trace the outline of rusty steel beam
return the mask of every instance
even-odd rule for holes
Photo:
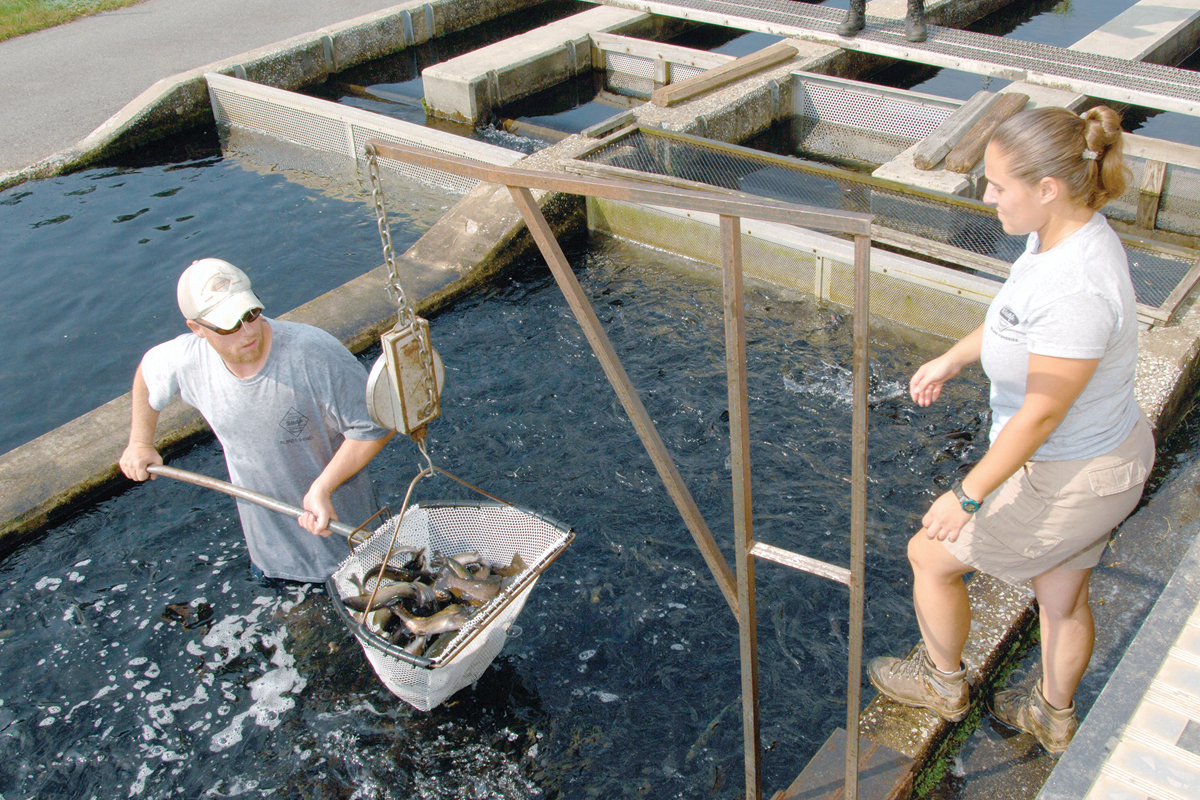
[[[771,200],[729,195],[716,192],[690,191],[634,185],[611,180],[490,165],[415,147],[373,139],[367,145],[375,148],[378,158],[388,158],[428,168],[505,186],[566,193],[655,206],[664,206],[717,215],[725,215],[777,222],[854,235],[869,235],[872,216],[868,214],[832,210]]]
[[[753,536],[745,318],[743,287],[740,218],[723,214],[719,219],[723,274],[723,312],[725,323],[727,386],[729,413],[735,558],[739,607],[742,611],[739,621],[746,799],[755,800],[761,797],[761,750],[758,667],[755,565],[751,550],[754,543]]]
[[[855,236],[852,415],[850,606],[849,611],[845,791],[845,800],[856,800],[857,792],[864,610],[867,465],[867,407],[868,401],[870,324],[869,317],[870,235]]]
[[[508,188],[561,290],[620,400],[694,539],[704,559],[737,619],[742,619],[734,577],[712,534],[614,350],[598,318],[549,225],[528,188],[509,186]]]
[[[867,466],[867,410],[869,355],[869,288],[872,215],[827,210],[701,190],[656,188],[604,179],[496,167],[411,147],[373,140],[367,144],[380,156],[506,186],[669,492],[739,624],[743,713],[746,798],[760,800],[762,793],[755,580],[755,555],[849,585],[850,597],[844,799],[857,799],[863,632]],[[753,540],[744,304],[742,278],[740,217],[744,217],[854,234],[854,288],[851,503],[851,562],[849,571]],[[534,189],[598,197],[611,200],[684,209],[718,215],[721,237],[728,396],[729,400],[736,576],[730,569],[611,344],[532,193]]]

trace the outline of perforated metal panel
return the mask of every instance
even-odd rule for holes
[[[826,122],[868,130],[911,141],[916,141],[931,135],[937,128],[957,107],[957,103],[936,101],[906,92],[883,89],[854,81],[823,78],[796,73],[793,78],[796,115]]]
[[[346,106],[218,74],[206,74],[215,121],[220,125],[243,128],[316,150],[339,154],[363,164],[365,144],[372,139],[385,139],[447,154],[466,157],[492,164],[509,166],[523,156],[516,152]],[[380,167],[415,180],[455,192],[466,193],[478,183],[452,174],[418,167],[387,159],[379,159]]]
[[[648,99],[653,91],[661,84],[655,84],[656,59],[634,54],[609,50],[604,50],[604,62],[606,73],[606,85],[610,90],[624,95]],[[668,83],[675,83],[692,77],[705,71],[703,67],[668,60],[669,67],[667,71]]]
[[[416,504],[377,530],[347,558],[329,580],[331,601],[360,644],[380,680],[394,694],[420,710],[431,710],[457,691],[475,681],[504,647],[508,632],[542,572],[574,537],[568,529],[523,509],[499,504]],[[358,623],[345,608],[342,598],[359,594],[363,576],[383,561],[395,536],[396,547],[415,547],[450,555],[475,551],[490,564],[508,565],[518,553],[528,566],[504,592],[477,610],[433,664],[427,668],[406,661],[404,652]]]
[[[629,75],[652,79],[654,75],[655,64],[654,60],[630,54],[609,51],[605,51],[605,67],[608,71],[624,73]]]

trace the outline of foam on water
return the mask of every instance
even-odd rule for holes
[[[434,461],[487,490],[575,525],[577,540],[540,579],[503,654],[475,685],[426,715],[388,695],[320,592],[267,589],[251,579],[233,501],[196,487],[157,479],[93,507],[0,563],[0,671],[0,747],[8,768],[0,773],[3,797],[343,796],[379,798],[646,796],[735,796],[741,783],[737,631],[730,614],[544,267],[534,265],[430,322],[448,371],[442,416],[428,439]],[[848,447],[848,325],[809,299],[783,299],[756,289],[748,292],[756,538],[840,564],[846,559]],[[718,540],[727,541],[732,522],[719,283],[663,254],[613,241],[577,257],[579,276]],[[867,639],[870,653],[899,651],[915,640],[903,543],[928,496],[968,460],[986,430],[979,386],[964,376],[932,410],[916,409],[902,394],[908,375],[939,343],[891,330],[876,332]],[[844,716],[845,598],[820,580],[764,564],[758,572],[766,781],[775,787],[790,781]],[[385,448],[372,467],[381,499],[395,510],[416,467],[408,442]],[[221,448],[206,443],[172,462],[187,470],[224,477]],[[190,630],[161,618],[167,603],[209,604],[212,621]],[[419,499],[455,499],[457,488],[444,481]]]

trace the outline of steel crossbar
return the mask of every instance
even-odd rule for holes
[[[844,797],[853,800],[857,797],[863,627],[866,502],[867,401],[869,346],[869,282],[872,215],[826,209],[690,189],[657,187],[629,182],[495,166],[405,145],[373,140],[367,144],[379,156],[507,187],[550,269],[739,624],[746,798],[762,798],[761,757],[754,558],[759,557],[848,585],[850,602]],[[787,223],[846,233],[855,236],[854,280],[851,490],[851,563],[848,570],[753,540],[745,320],[742,282],[741,217]],[[735,578],[629,378],[533,194],[534,189],[718,214],[720,226],[734,518]]]

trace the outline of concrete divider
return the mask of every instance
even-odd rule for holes
[[[608,6],[600,6],[426,68],[422,75],[425,98],[430,114],[471,124],[485,119],[502,104],[536,93],[593,68],[589,33],[653,34],[657,23],[649,14]]]
[[[1195,51],[1200,43],[1200,0],[1142,0],[1073,45],[1069,49],[1147,62],[1172,65]],[[877,177],[904,182],[921,188],[973,197],[981,196],[982,162],[966,174],[953,173],[944,169],[924,170],[917,168],[913,162],[915,151],[922,143],[918,143],[872,173]],[[1078,110],[1089,100],[1086,96],[1053,88],[1024,83],[1013,83],[1001,89],[1001,93],[1021,93],[1029,96],[1028,108],[1043,106],[1058,106]],[[894,0],[875,0],[875,4]]]

